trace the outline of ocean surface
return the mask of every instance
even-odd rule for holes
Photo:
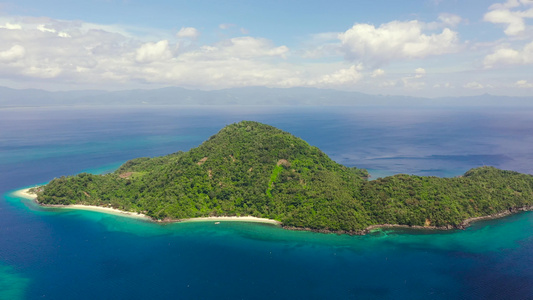
[[[44,183],[56,177],[84,172],[101,173],[110,172],[129,159],[141,156],[158,156],[195,147],[226,125],[243,120],[264,122],[290,132],[320,148],[334,160],[345,165],[366,168],[376,177],[400,173],[436,176],[457,176],[472,168],[486,165],[533,174],[533,109],[435,108],[319,107],[288,107],[189,107],[19,108],[0,109],[0,299],[533,299],[533,212],[525,212],[501,219],[478,222],[466,230],[448,231],[383,230],[364,236],[355,236],[288,231],[272,225],[234,222],[205,222],[162,225],[125,217],[93,212],[42,208],[13,194],[18,189]]]

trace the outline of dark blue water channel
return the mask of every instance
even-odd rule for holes
[[[162,225],[125,217],[87,211],[43,209],[12,194],[15,190],[48,181],[55,177],[86,171],[100,173],[111,171],[133,157],[162,155],[197,146],[225,125],[242,120],[255,120],[276,126],[306,140],[340,163],[369,169],[374,177],[400,173],[441,176],[457,176],[471,168],[486,165],[533,174],[533,111],[528,109],[514,110],[434,108],[430,109],[330,107],[137,107],[133,108],[13,108],[0,110],[0,299],[366,299],[533,299],[533,213],[523,213],[502,219],[479,222],[464,231],[433,232],[415,231],[379,231],[366,236],[354,236],[287,231],[272,225],[230,222],[215,225],[211,222]]]

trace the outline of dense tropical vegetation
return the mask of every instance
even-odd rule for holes
[[[143,213],[157,220],[175,220],[205,216],[230,216],[249,215],[279,220],[284,226],[322,230],[356,232],[376,224],[396,224],[424,226],[457,227],[467,218],[483,216],[533,205],[533,176],[486,167],[469,170],[463,177],[446,178],[411,176],[402,174],[370,181],[366,170],[346,167],[336,163],[316,147],[311,146],[301,139],[268,125],[248,121],[227,126],[195,149],[154,158],[139,158],[128,161],[113,173],[104,175],[81,174],[54,179],[38,191],[38,201],[43,204],[79,204],[109,206],[123,210]]]

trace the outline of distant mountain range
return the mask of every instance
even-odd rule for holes
[[[146,90],[132,90],[114,91],[92,90],[60,91],[56,92],[34,89],[15,89],[0,87],[0,107],[62,106],[96,106],[111,105],[115,106],[130,105],[270,105],[274,106],[287,105],[297,105],[320,106],[324,105],[339,106],[451,106],[455,107],[476,106],[499,106],[504,107],[533,106],[533,97],[519,97],[497,96],[487,94],[476,96],[458,97],[425,98],[419,97],[372,95],[364,93],[312,88],[280,88],[252,87],[236,88],[208,91],[196,90],[174,87]]]

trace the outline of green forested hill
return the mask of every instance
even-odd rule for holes
[[[279,220],[285,226],[335,231],[359,231],[376,224],[393,224],[458,227],[466,218],[488,215],[533,205],[533,176],[486,167],[471,170],[459,178],[445,178],[398,175],[367,182],[367,170],[346,167],[336,163],[317,148],[294,136],[268,125],[249,121],[244,121],[226,127],[196,148],[156,158],[139,158],[127,162],[114,173],[105,175],[82,174],[54,179],[38,192],[38,201],[43,204],[71,204],[106,205],[128,211],[141,212],[157,220],[173,220],[205,216],[221,216],[250,215]]]

